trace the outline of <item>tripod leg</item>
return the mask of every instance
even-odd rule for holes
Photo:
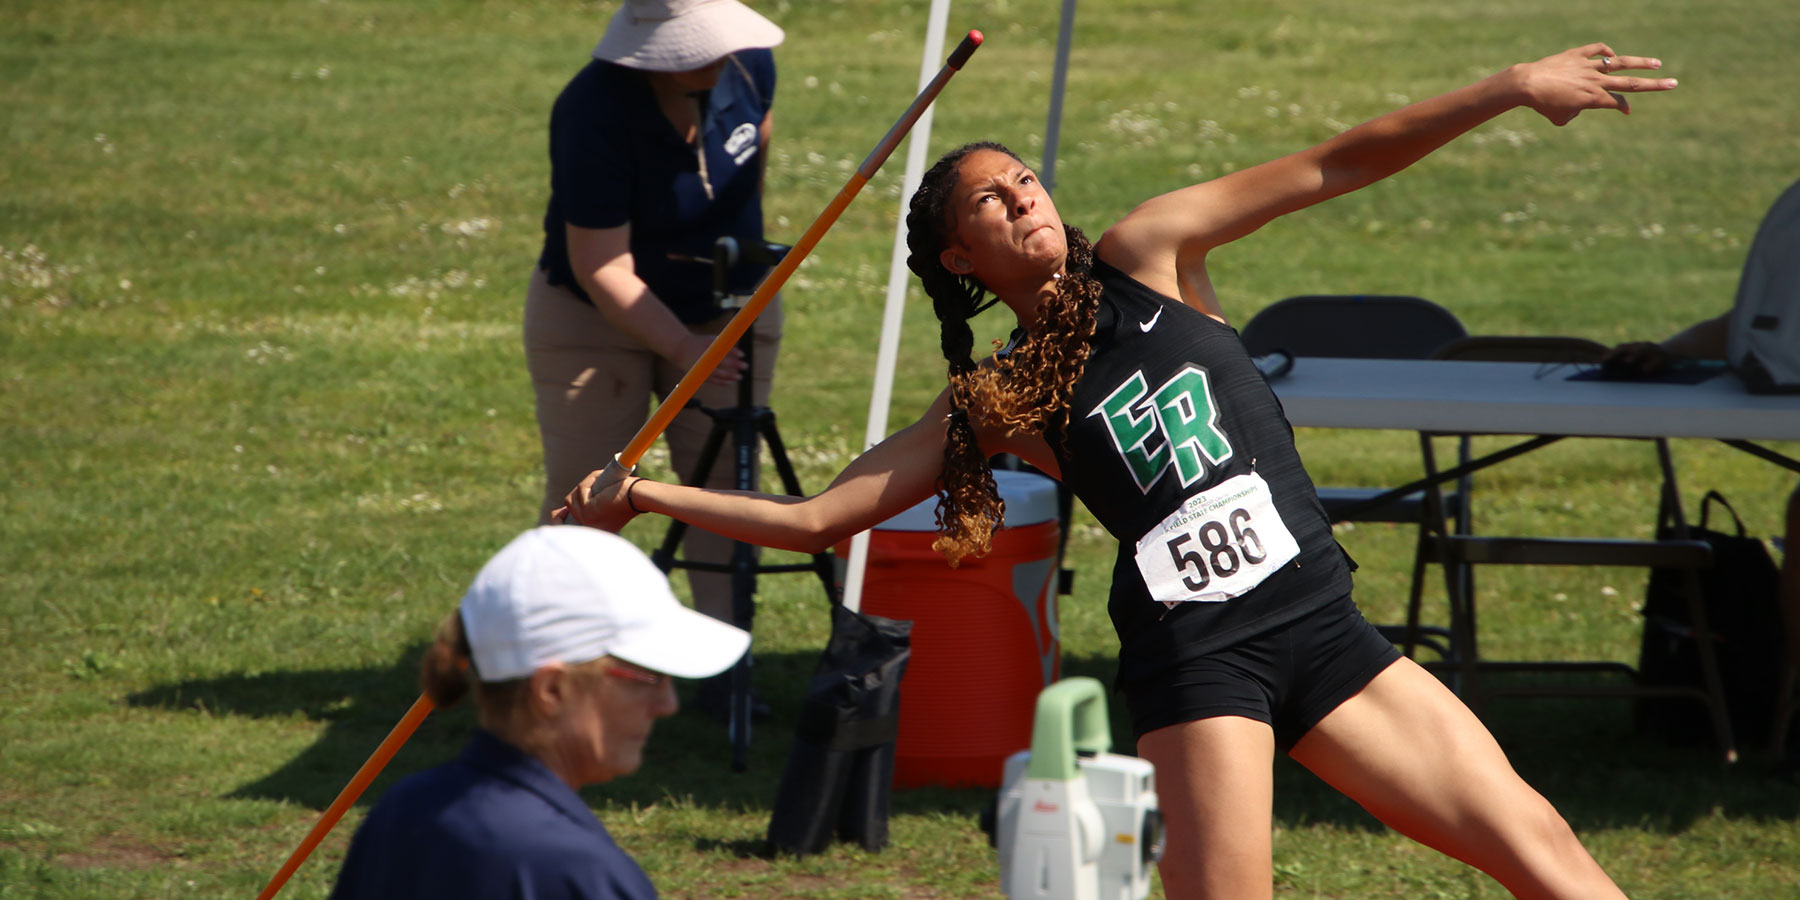
[[[702,448],[688,484],[704,485],[722,447],[729,424],[715,414],[714,421]],[[672,518],[662,543],[651,555],[652,562],[665,573],[676,567],[677,551],[686,535],[688,527],[686,523]]]

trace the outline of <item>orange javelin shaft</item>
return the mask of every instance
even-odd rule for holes
[[[628,469],[636,464],[751,325],[860,190],[877,171],[953,75],[965,63],[984,39],[980,31],[971,30],[931,81],[858,168],[845,185],[762,282],[676,386],[665,398],[619,455],[619,462]]]
[[[270,900],[285,884],[292,875],[433,709],[435,704],[422,694],[327,809],[305,838],[258,896],[256,900]]]

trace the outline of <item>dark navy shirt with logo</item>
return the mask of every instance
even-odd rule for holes
[[[356,832],[331,897],[335,900],[393,900],[412,896],[440,900],[654,900],[656,893],[640,867],[615,843],[579,796],[540,762],[483,731],[478,731],[457,760],[401,780],[388,790]]]
[[[1119,680],[1123,684],[1298,618],[1351,591],[1350,562],[1336,541],[1295,448],[1292,430],[1276,397],[1254,366],[1234,329],[1149,288],[1101,261],[1090,273],[1104,286],[1089,361],[1073,392],[1064,443],[1056,428],[1046,431],[1066,484],[1120,543],[1108,607],[1121,642]],[[1246,593],[1218,602],[1190,600],[1196,593],[1153,596],[1143,573],[1137,542],[1147,537],[1142,558],[1168,568],[1171,589],[1199,591],[1266,559],[1268,569]],[[1201,512],[1171,526],[1169,518],[1198,495],[1210,492],[1219,498],[1215,512]],[[1288,562],[1269,557],[1278,531],[1298,550]],[[1270,500],[1263,508],[1235,501],[1249,492]],[[1253,493],[1238,487],[1258,482]]]
[[[564,225],[600,230],[630,224],[630,247],[638,274],[684,323],[692,324],[716,317],[711,262],[716,238],[729,235],[747,247],[763,239],[760,126],[772,104],[776,82],[774,59],[769,50],[748,50],[728,58],[716,87],[707,95],[699,147],[688,145],[664,117],[643,72],[594,59],[568,83],[554,104],[550,124],[551,195],[544,219],[545,239],[539,262],[551,281],[585,297],[568,260]],[[749,293],[767,270],[745,262],[732,271],[728,289],[734,293]]]

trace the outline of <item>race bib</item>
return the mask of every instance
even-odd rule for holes
[[[1248,592],[1298,555],[1298,545],[1276,511],[1269,486],[1259,474],[1238,475],[1207,491],[1194,496],[1137,541],[1135,560],[1153,599],[1171,606],[1180,602],[1224,602]]]

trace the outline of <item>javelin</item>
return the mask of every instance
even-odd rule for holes
[[[943,66],[866,158],[846,184],[760,284],[749,301],[741,308],[618,456],[627,469],[635,465],[738,340],[852,200],[887,159],[955,72],[959,71],[984,39],[979,30],[971,30]],[[325,811],[317,823],[256,899],[271,900],[435,706],[427,696],[421,696]]]

